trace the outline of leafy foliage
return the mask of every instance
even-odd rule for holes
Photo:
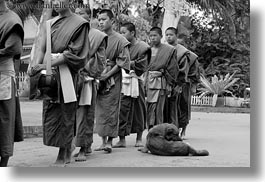
[[[200,97],[210,94],[213,95],[222,96],[226,93],[233,95],[233,93],[227,89],[229,88],[235,84],[239,79],[240,78],[234,78],[236,72],[234,72],[231,76],[229,73],[225,75],[225,77],[224,78],[221,74],[219,79],[215,74],[212,78],[211,76],[211,82],[203,75],[200,76],[201,82],[200,86],[198,89],[200,92]]]
[[[24,21],[28,16],[33,14],[39,20],[41,16],[43,4],[44,4],[42,0],[10,0],[6,2],[9,8],[18,14],[22,21]]]
[[[199,61],[201,64],[203,74],[207,77],[211,77],[215,75],[225,75],[225,74],[237,71],[236,76],[241,80],[230,89],[234,95],[238,96],[243,97],[244,89],[250,86],[250,45],[249,22],[249,0],[244,0],[240,1],[234,0],[234,13],[232,17],[235,28],[235,35],[231,34],[231,30],[228,26],[227,22],[223,21],[219,21],[210,17],[206,13],[201,16],[197,16],[197,14],[191,15],[191,29],[190,33],[186,38],[186,42],[189,48],[193,51],[200,56]]]

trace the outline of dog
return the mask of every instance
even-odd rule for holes
[[[146,144],[144,148],[138,149],[141,152],[146,153],[150,152],[151,154],[165,156],[208,156],[209,152],[206,150],[197,150],[192,147],[188,144],[182,141],[182,140],[179,135],[179,131],[177,127],[172,124],[164,123],[155,126],[151,129],[149,131],[146,138]]]

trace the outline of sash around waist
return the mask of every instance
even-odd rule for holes
[[[0,59],[1,60],[0,63],[0,74],[3,74],[8,76],[15,77],[15,72],[13,58],[7,58],[9,59],[2,60]]]
[[[163,76],[161,72],[157,71],[149,71],[148,73],[147,88],[150,89],[156,89],[160,90],[162,89],[166,89],[166,80],[164,76]]]

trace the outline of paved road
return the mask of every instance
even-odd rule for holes
[[[135,135],[127,136],[127,148],[123,149],[114,149],[111,154],[106,154],[103,152],[94,152],[88,157],[86,162],[73,162],[67,166],[72,167],[250,167],[250,114],[216,113],[212,113],[194,112],[189,126],[187,132],[186,142],[198,149],[206,149],[210,152],[210,156],[204,157],[171,157],[157,156],[149,154],[145,154],[138,152],[134,146],[135,142]],[[42,138],[27,138],[24,142],[16,143],[14,155],[10,160],[10,166],[44,167],[47,167],[55,161],[58,149],[57,148],[44,146],[42,142]],[[41,112],[38,107],[33,107],[35,103],[29,103],[23,106],[22,111],[23,118],[36,124],[36,118],[38,118],[41,124]],[[101,141],[97,134],[95,134],[92,148],[98,147]],[[148,132],[144,131],[144,138]],[[31,107],[31,109],[26,109],[26,107]]]

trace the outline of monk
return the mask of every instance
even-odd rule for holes
[[[79,100],[76,119],[76,132],[75,143],[76,147],[81,147],[78,153],[74,155],[76,157],[75,161],[86,161],[86,156],[92,152],[91,147],[93,140],[93,134],[95,115],[96,98],[97,94],[98,80],[103,70],[106,63],[106,57],[105,53],[107,44],[107,35],[104,33],[94,28],[90,28],[89,33],[90,51],[89,59],[83,70],[82,68],[79,73],[81,88],[79,95],[80,95]],[[78,14],[91,23],[90,21],[91,11],[89,8],[77,8],[74,13]]]
[[[102,9],[99,13],[98,18],[99,24],[99,28],[108,35],[108,43],[106,51],[107,65],[100,78],[99,77],[100,82],[99,87],[96,106],[96,129],[99,136],[102,137],[102,145],[95,151],[104,150],[108,152],[108,153],[112,152],[112,140],[118,136],[119,117],[120,105],[121,90],[122,80],[122,74],[121,67],[128,73],[130,69],[130,56],[128,48],[129,42],[125,37],[113,30],[114,16],[111,10],[107,9]]]
[[[165,100],[168,94],[172,89],[176,83],[177,76],[179,71],[177,62],[176,57],[177,59],[176,49],[172,46],[165,44],[161,43],[162,33],[161,28],[157,27],[151,28],[149,36],[150,38],[152,50],[152,57],[147,69],[146,87],[147,89],[147,119],[148,129],[150,129],[154,126],[158,124],[162,124],[164,119],[163,113],[165,104]]]
[[[136,142],[135,147],[142,147],[142,134],[145,128],[146,114],[145,94],[144,91],[143,74],[145,73],[147,66],[150,61],[151,53],[151,49],[149,45],[142,41],[136,39],[136,29],[134,23],[126,23],[121,26],[120,31],[123,36],[130,42],[129,48],[131,61],[130,66],[130,74],[123,73],[123,77],[122,90],[121,105],[119,119],[119,142],[113,147],[126,147],[126,142],[125,137],[133,133],[137,133]]]
[[[185,136],[185,131],[191,117],[191,97],[192,93],[195,93],[196,85],[200,82],[199,73],[199,69],[198,56],[180,44],[178,42],[178,30],[173,27],[169,27],[166,31],[166,41],[177,49],[177,59],[179,67],[180,72],[177,80],[178,84],[175,88],[176,93],[172,99],[172,97],[168,99],[168,103],[167,108],[168,106],[169,112],[168,110],[169,119],[177,112],[177,118],[174,117],[174,119],[168,120],[168,123],[172,123],[182,130],[181,131],[180,134],[182,138]]]
[[[9,159],[13,155],[14,143],[15,142],[23,141],[23,131],[19,99],[15,82],[15,73],[14,62],[19,60],[20,56],[22,52],[22,48],[24,36],[24,32],[22,22],[18,15],[12,11],[8,9],[4,0],[0,0],[0,167],[7,167]]]
[[[151,154],[164,156],[208,156],[209,152],[206,150],[197,150],[192,147],[188,144],[182,141],[182,140],[179,136],[179,132],[177,127],[173,124],[164,123],[155,126],[151,129],[149,131],[146,138],[146,144],[144,148],[138,149],[140,151],[144,153],[152,152],[151,153]]]
[[[43,134],[44,144],[48,146],[59,147],[58,155],[54,165],[61,167],[71,162],[71,146],[74,135],[75,121],[76,121],[77,103],[75,98],[77,89],[78,71],[86,65],[89,52],[89,23],[81,17],[71,12],[69,8],[69,0],[56,0],[52,2],[55,10],[59,15],[50,20],[51,28],[51,39],[52,47],[51,45],[52,58],[51,65],[53,68],[53,73],[56,75],[58,88],[58,97],[49,99],[43,101]],[[43,61],[46,50],[46,27],[44,33],[44,38],[41,45],[42,49],[37,59],[37,63],[41,63],[33,67],[30,74],[35,74],[40,71],[46,69],[46,62]],[[69,92],[73,90],[72,95],[69,96]],[[67,80],[63,79],[66,77],[70,78]]]

